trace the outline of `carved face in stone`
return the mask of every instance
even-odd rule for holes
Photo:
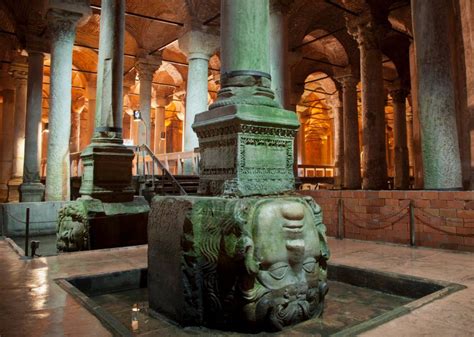
[[[327,290],[324,271],[320,276],[319,260],[322,254],[320,239],[313,210],[301,199],[285,199],[272,200],[261,204],[257,207],[253,215],[253,258],[260,268],[252,281],[250,277],[246,282],[249,287],[244,293],[250,302],[244,308],[245,318],[249,321],[278,330],[287,325],[294,324],[320,313],[323,305],[322,301]]]
[[[88,235],[88,224],[86,215],[84,213],[84,209],[77,205],[72,204],[66,206],[59,211],[57,233],[57,247],[59,251],[74,251],[87,249]]]

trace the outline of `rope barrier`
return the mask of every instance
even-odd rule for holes
[[[474,237],[474,233],[470,234],[467,234],[452,232],[439,228],[426,222],[420,217],[416,215],[415,214],[415,218],[419,221],[424,225],[434,230],[444,233],[448,235],[453,235],[461,237]]]
[[[380,217],[376,218],[366,219],[362,217],[356,212],[350,209],[347,206],[343,205],[344,209],[348,211],[350,213],[355,217],[362,221],[369,221],[373,223],[378,223],[400,215],[402,212],[406,211],[408,207],[402,208],[400,210],[388,215],[381,215]],[[366,215],[370,216],[370,213]]]

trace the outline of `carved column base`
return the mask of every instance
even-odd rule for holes
[[[243,104],[232,104],[217,107],[196,116],[193,128],[198,135],[201,158],[199,195],[228,195],[243,196],[276,194],[287,191],[294,190],[293,149],[294,138],[299,125],[297,118],[293,112],[270,106]]]
[[[134,190],[132,187],[132,163],[134,156],[134,152],[121,144],[105,143],[93,143],[83,151],[81,155],[84,169],[83,174],[80,192],[81,196],[87,196],[93,198],[99,199],[105,202],[125,202],[133,200]]]
[[[25,183],[21,184],[19,188],[20,194],[20,201],[23,202],[40,202],[44,200],[44,197],[45,187],[43,184],[39,183],[35,183],[31,182],[32,183]]]
[[[282,195],[271,197],[226,198],[222,197],[155,197],[152,202],[148,228],[148,281],[149,303],[152,314],[164,315],[183,326],[190,325],[247,332],[266,330],[274,331],[320,315],[323,310],[325,296],[328,290],[327,281],[327,261],[329,254],[321,210],[311,197],[303,197],[296,195]]]

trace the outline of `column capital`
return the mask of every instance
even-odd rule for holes
[[[143,55],[139,57],[135,65],[136,70],[137,70],[140,81],[152,81],[154,73],[158,70],[162,63],[162,59],[161,54],[157,55],[150,55],[143,51],[138,53]]]
[[[195,58],[208,59],[218,50],[220,44],[219,37],[216,32],[208,28],[203,26],[199,27],[193,26],[186,26],[187,30],[178,40],[179,48],[188,56],[188,60]]]
[[[341,108],[342,106],[342,102],[338,93],[335,94],[326,96],[326,101],[327,105],[331,107],[332,109]]]
[[[378,23],[373,17],[369,9],[364,9],[356,19],[352,16],[346,15],[345,17],[347,30],[349,34],[357,41],[359,48],[372,49],[380,49],[380,45],[388,29],[387,24]]]
[[[49,43],[46,39],[33,34],[27,34],[26,39],[26,50],[30,56],[30,54],[44,54],[49,52],[50,46],[49,48]]]
[[[359,81],[358,77],[357,77],[352,74],[346,74],[344,75],[343,75],[335,77],[335,80],[339,82],[343,88],[343,89],[352,88],[356,87]]]
[[[60,13],[67,13],[72,14],[78,18],[75,23],[79,26],[84,25],[92,14],[92,10],[90,6],[90,0],[47,0],[47,17],[49,21],[50,11],[56,11]]]
[[[9,73],[15,80],[19,81],[26,83],[28,76],[28,66],[26,62],[26,57],[22,56],[14,61],[10,66],[9,69]]]
[[[75,35],[75,30],[78,23],[81,18],[81,14],[67,11],[59,9],[50,9],[47,14],[48,28],[52,38],[61,41],[70,41],[74,39]]]
[[[291,8],[291,6],[294,2],[294,0],[270,0],[270,14],[277,13],[288,14]]]
[[[404,103],[409,93],[409,90],[405,88],[398,88],[394,89],[391,89],[389,93],[394,103]]]

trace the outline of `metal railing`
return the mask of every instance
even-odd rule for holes
[[[133,147],[136,155],[136,174],[140,176],[142,182],[145,183],[151,180],[153,190],[157,189],[156,173],[161,173],[162,177],[160,180],[160,185],[159,189],[164,193],[166,181],[169,181],[173,187],[175,191],[181,195],[187,195],[186,191],[160,160],[157,157],[149,147],[145,144]]]

